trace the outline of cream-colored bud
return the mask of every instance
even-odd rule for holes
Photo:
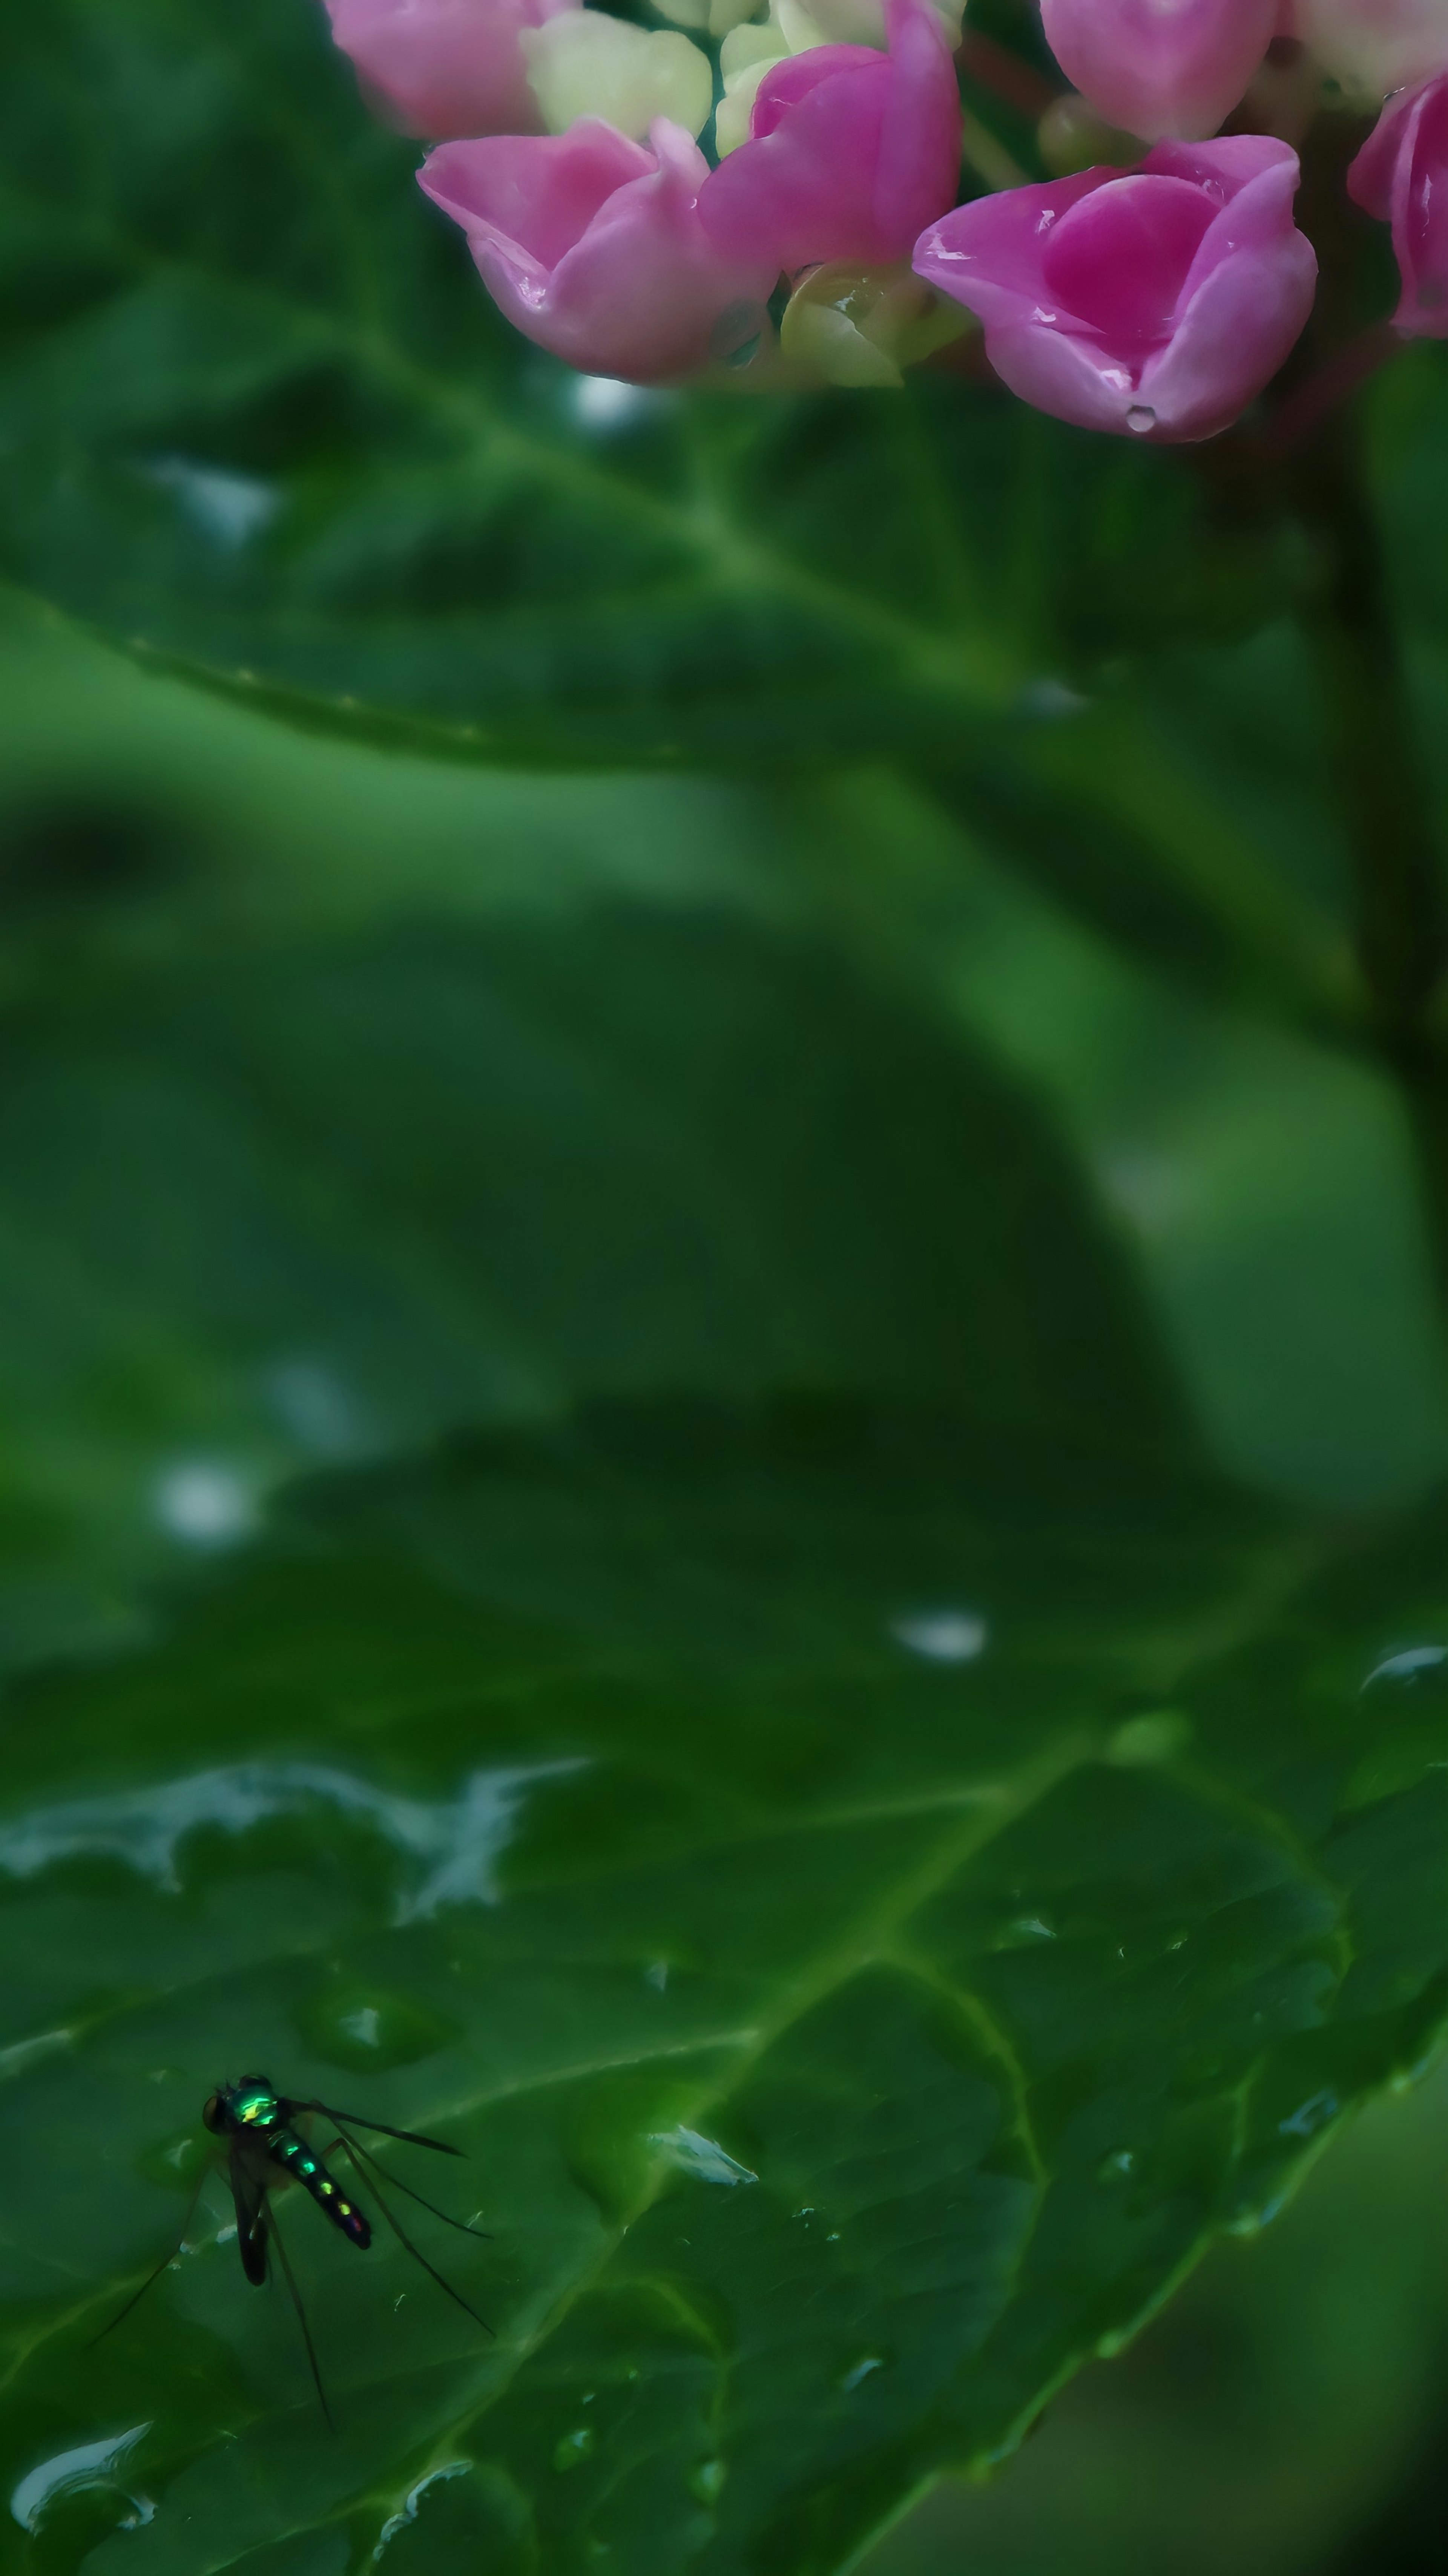
[[[1448,69],[1448,0],[1296,0],[1293,24],[1322,66],[1354,100],[1372,106],[1396,88]]]
[[[759,5],[759,0],[651,0],[654,8],[677,25],[699,33],[706,33],[715,40],[723,38],[754,14]]]
[[[964,309],[923,283],[905,263],[878,270],[840,261],[811,270],[790,298],[779,331],[782,357],[814,371],[828,383],[846,387],[899,388],[904,367],[916,363],[976,326]]]
[[[771,17],[778,23],[790,53],[798,53],[819,45],[849,43],[884,49],[887,44],[884,0],[772,0]],[[960,43],[964,0],[932,0],[953,49]]]
[[[851,43],[882,49],[886,43],[883,0],[773,0],[773,11],[791,53],[798,53],[823,44]]]
[[[712,102],[712,78],[708,58],[686,35],[669,31],[649,32],[595,9],[567,10],[520,36],[532,89],[549,132],[560,134],[584,117],[599,117],[636,141],[644,141],[655,118],[666,118],[697,138],[707,120]]]
[[[715,144],[718,157],[721,161],[748,140],[753,106],[760,83],[779,57],[768,56],[740,69],[726,82],[726,92],[715,110]]]
[[[720,64],[726,87],[747,69],[785,59],[788,51],[776,26],[769,22],[763,25],[752,23],[738,27],[725,38],[720,49]]]

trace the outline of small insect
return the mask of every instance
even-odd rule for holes
[[[460,2155],[462,2151],[446,2142],[337,2110],[317,2100],[299,2101],[278,2093],[266,2077],[254,2075],[217,2087],[203,2105],[203,2124],[213,2136],[225,2142],[239,2253],[247,2281],[259,2287],[267,2280],[269,2250],[274,2246],[301,2331],[318,2396],[329,2425],[334,2423],[296,2278],[278,2225],[275,2198],[289,2181],[306,2190],[335,2227],[361,2251],[371,2246],[372,2230],[368,2218],[330,2171],[327,2159],[340,2148],[403,2247],[450,2298],[491,2335],[493,2329],[414,2244],[391,2209],[379,2182],[382,2169],[369,2149],[350,2132],[360,2128],[441,2153]],[[202,2171],[177,2242],[102,2330],[103,2336],[120,2324],[183,2248],[206,2176]],[[387,2175],[389,2184],[460,2232],[481,2238],[485,2232],[444,2212],[395,2175]],[[298,2124],[314,2114],[329,2121],[337,2135],[315,2154]]]

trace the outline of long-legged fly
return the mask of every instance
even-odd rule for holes
[[[370,2221],[329,2169],[327,2159],[339,2148],[404,2248],[450,2298],[491,2335],[491,2327],[416,2246],[395,2215],[383,2191],[377,2159],[352,2131],[359,2128],[438,2152],[459,2155],[462,2151],[444,2141],[336,2110],[318,2100],[297,2100],[278,2093],[266,2077],[254,2075],[215,2088],[203,2106],[203,2125],[225,2146],[241,2264],[248,2282],[260,2287],[267,2280],[269,2252],[273,2245],[301,2330],[315,2386],[328,2424],[333,2422],[300,2292],[278,2223],[275,2198],[288,2181],[303,2187],[334,2226],[361,2251],[373,2241]],[[101,2331],[104,2335],[120,2324],[183,2247],[206,2176],[202,2171],[178,2241]],[[394,2174],[387,2183],[452,2227],[477,2238],[485,2233],[441,2210]],[[330,2122],[336,2135],[316,2154],[298,2124],[314,2114]]]

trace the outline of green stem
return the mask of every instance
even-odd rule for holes
[[[1427,776],[1388,597],[1378,530],[1363,487],[1357,429],[1349,413],[1326,420],[1290,460],[1291,497],[1318,550],[1319,580],[1303,619],[1323,694],[1334,788],[1354,870],[1357,950],[1376,1050],[1401,1088],[1415,1137],[1440,1296],[1448,1311],[1448,1056],[1435,1021],[1435,1005],[1448,964],[1448,895],[1433,828]]]

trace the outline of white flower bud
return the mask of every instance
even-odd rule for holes
[[[708,59],[686,35],[669,31],[651,33],[596,9],[569,10],[520,35],[530,84],[549,132],[560,134],[584,117],[599,117],[636,141],[644,141],[655,118],[665,118],[698,138],[712,106],[712,77]]]
[[[826,264],[811,271],[792,294],[781,324],[780,345],[783,356],[835,385],[853,387],[899,387],[904,366],[915,364],[974,327],[970,316],[915,277],[907,265],[875,270],[846,262]]]
[[[1351,97],[1374,105],[1396,88],[1448,69],[1448,0],[1295,0],[1293,27],[1328,73],[1338,80]]]

